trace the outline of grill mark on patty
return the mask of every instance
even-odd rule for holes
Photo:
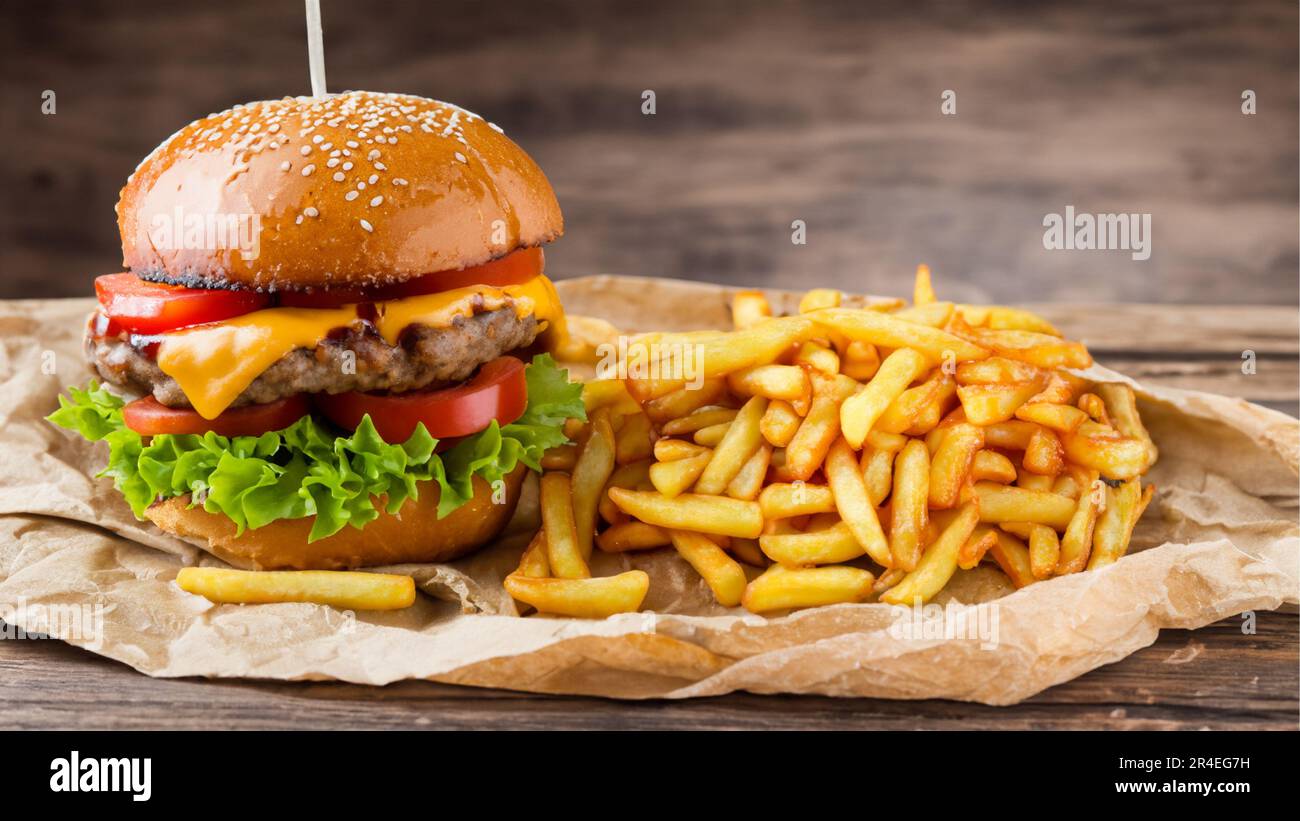
[[[230,406],[267,403],[301,393],[339,393],[351,391],[408,391],[467,379],[480,364],[508,352],[532,344],[538,332],[535,316],[518,317],[510,306],[468,317],[456,317],[451,327],[439,328],[416,324],[406,328],[396,346],[389,345],[369,323],[356,323],[332,335],[313,348],[296,348],[266,369]],[[162,372],[153,358],[139,351],[122,339],[94,338],[88,335],[85,341],[86,356],[102,378],[115,385],[153,396],[168,407],[191,407],[190,402],[174,379]],[[355,355],[353,373],[345,372],[348,351]]]

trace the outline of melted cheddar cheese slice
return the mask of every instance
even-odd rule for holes
[[[269,308],[215,323],[165,334],[156,353],[159,369],[175,380],[196,411],[206,419],[213,419],[229,407],[264,371],[295,348],[315,348],[333,330],[359,321],[355,305],[331,309]],[[389,344],[395,345],[406,327],[417,323],[437,328],[450,327],[455,319],[501,308],[509,303],[520,317],[532,314],[547,324],[545,341],[549,349],[565,337],[564,315],[552,282],[540,275],[525,283],[503,287],[473,286],[434,294],[376,303],[376,329]]]

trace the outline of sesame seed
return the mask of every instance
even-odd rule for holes
[[[408,184],[407,180],[403,178],[394,178],[392,182],[395,185],[400,186],[404,186]]]
[[[268,127],[268,133],[275,133],[280,130],[280,126],[277,122]]]
[[[301,225],[303,221],[303,217],[302,215],[298,215],[295,220],[295,224],[297,225]]]
[[[373,161],[379,158],[382,155],[378,149],[372,149],[367,156],[367,160]]]
[[[285,172],[289,171],[292,167],[290,162],[286,161],[283,161],[280,166],[281,170]]]
[[[354,200],[359,196],[358,192],[354,190],[349,190],[345,196],[345,201],[350,201]]]
[[[306,177],[311,175],[315,168],[315,164],[309,164],[303,168],[301,172],[302,176]]]
[[[340,161],[338,158],[330,158],[326,164],[328,168],[333,168],[339,165]]]
[[[355,165],[350,161],[345,161],[342,166],[343,170],[347,171],[352,169]]]
[[[303,145],[300,150],[300,154],[303,156],[308,156],[311,152],[311,146],[307,145]]]
[[[367,220],[363,219],[359,221],[362,228],[368,232],[373,232],[373,226]]]
[[[381,195],[375,197],[371,199],[369,205],[372,207],[376,207],[382,204],[384,197]]]
[[[504,133],[504,131],[501,127],[494,123],[488,122],[489,127],[495,131],[499,133]]]
[[[312,137],[312,143],[318,144],[322,142],[324,138],[321,134],[317,134]]]
[[[462,163],[467,163],[467,159],[463,154],[459,152],[455,152],[455,158]]]
[[[367,179],[368,184],[373,185],[377,183],[378,179],[378,175],[373,174]]]
[[[356,186],[356,190],[365,190],[367,183],[364,181],[359,181]]]
[[[312,206],[308,206],[308,207],[304,209],[304,214],[309,217],[316,218],[319,214],[319,210]]]
[[[380,171],[386,171],[386,166],[381,162],[375,162],[374,165],[375,168]]]
[[[345,174],[340,171],[334,173],[332,177],[334,181],[339,182],[343,182],[345,179]]]
[[[353,140],[347,140],[346,144],[348,148],[358,148],[360,144]]]

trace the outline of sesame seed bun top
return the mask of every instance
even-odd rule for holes
[[[425,274],[481,264],[521,248],[547,243],[563,233],[562,217],[551,186],[537,164],[494,125],[454,105],[411,95],[349,92],[320,99],[304,97],[252,103],[200,119],[181,129],[144,159],[123,187],[117,207],[125,267],[143,278],[204,287],[249,287],[271,291],[392,284]]]

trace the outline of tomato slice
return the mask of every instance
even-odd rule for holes
[[[332,308],[344,305],[406,298],[478,285],[502,287],[524,283],[541,274],[544,269],[544,257],[542,248],[521,249],[497,260],[457,271],[446,271],[424,275],[402,283],[371,289],[347,287],[325,289],[308,292],[284,291],[278,294],[279,304],[289,307]]]
[[[301,394],[270,403],[250,405],[228,409],[209,421],[190,408],[169,408],[150,396],[128,403],[123,410],[125,426],[138,433],[149,436],[163,434],[201,434],[212,431],[224,436],[254,436],[288,427],[310,412],[310,405],[306,395]]]
[[[386,394],[354,392],[316,395],[316,405],[327,418],[345,429],[353,430],[368,413],[378,433],[388,443],[405,443],[421,422],[436,439],[471,435],[486,429],[494,419],[502,425],[515,421],[523,414],[527,403],[527,394],[524,365],[518,358],[503,356],[483,364],[473,378],[459,386],[439,390]]]
[[[246,290],[193,289],[161,283],[147,282],[129,272],[96,277],[95,289],[104,314],[117,325],[135,333],[154,334],[189,326],[219,321],[266,307],[271,303],[268,295]]]

